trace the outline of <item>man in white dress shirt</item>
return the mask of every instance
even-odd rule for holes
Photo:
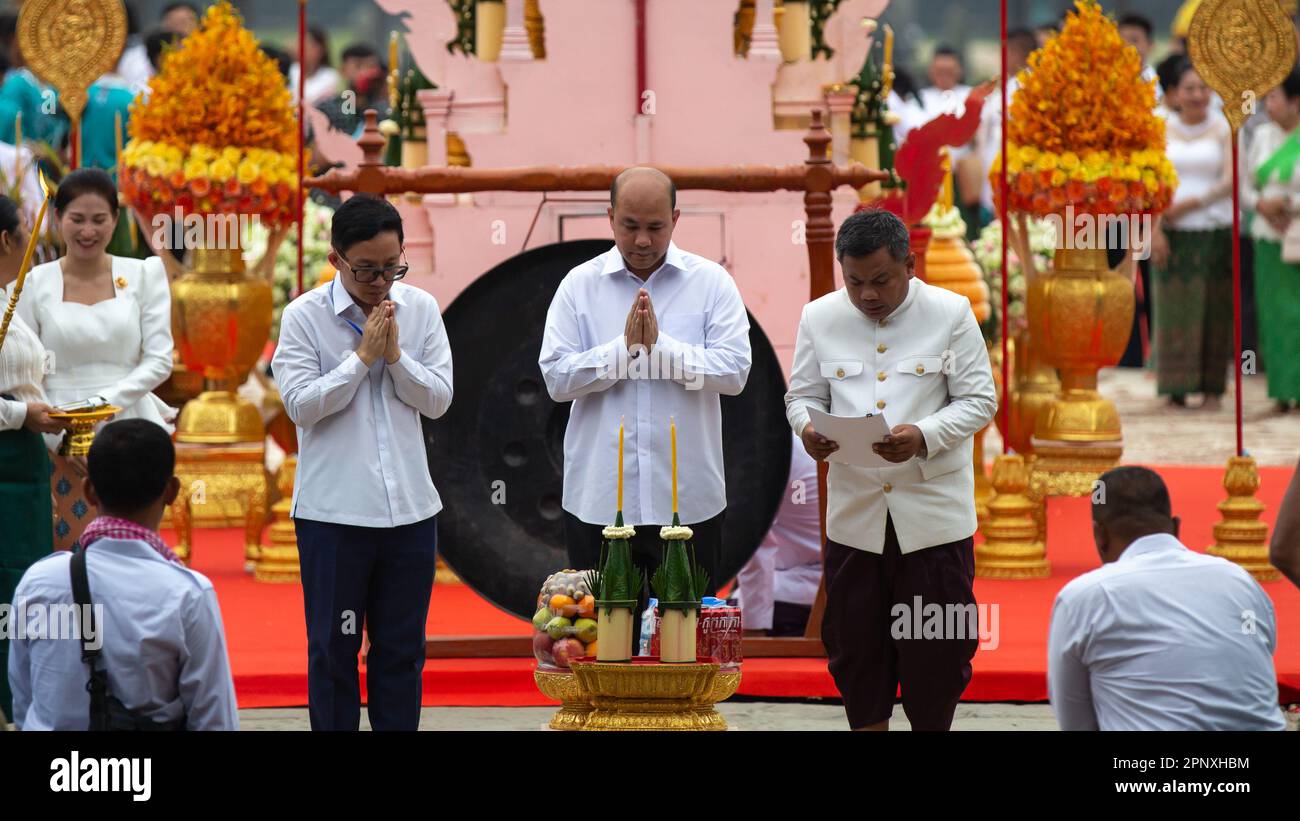
[[[167,431],[149,420],[132,418],[107,424],[97,435],[89,454],[85,492],[102,514],[88,525],[82,539],[91,601],[96,611],[93,631],[51,636],[55,623],[68,625],[67,612],[75,607],[70,572],[71,552],[58,551],[33,564],[25,573],[15,593],[10,628],[22,622],[25,634],[13,636],[8,673],[14,699],[14,724],[21,730],[87,730],[90,721],[89,666],[82,661],[82,636],[100,651],[97,667],[106,671],[110,694],[140,718],[175,729],[202,730],[237,730],[238,716],[219,605],[211,582],[202,574],[184,566],[155,532],[164,512],[179,492],[180,482],[173,474],[175,451]]]
[[[672,521],[670,418],[675,420],[678,440],[678,479],[681,523],[692,526],[697,560],[709,571],[711,594],[723,581],[716,572],[726,500],[724,479],[720,395],[737,395],[744,387],[751,365],[748,318],[737,287],[729,273],[716,263],[678,248],[670,240],[679,215],[672,180],[653,168],[627,168],[613,182],[609,215],[616,247],[571,270],[558,288],[548,312],[539,364],[551,398],[558,402],[574,401],[565,435],[563,500],[566,544],[573,568],[591,568],[598,562],[602,527],[612,523],[616,510],[616,482],[619,424],[625,424],[624,522],[639,529],[631,543],[633,558],[649,576],[661,559],[660,527]]]
[[[821,532],[817,465],[804,449],[800,438],[794,437],[789,478],[779,509],[767,534],[753,556],[737,575],[737,597],[742,610],[745,635],[782,637],[787,636],[803,636],[821,582],[822,570]]]
[[[1092,499],[1093,535],[1103,566],[1074,579],[1059,592],[1053,608],[1048,651],[1049,697],[1062,730],[1285,730],[1272,655],[1277,639],[1273,602],[1246,570],[1228,560],[1188,550],[1178,539],[1179,519],[1171,515],[1169,492],[1159,475],[1145,467],[1125,466],[1103,473]]]
[[[292,508],[299,549],[308,637],[309,714],[313,729],[359,729],[360,697],[357,664],[363,622],[371,644],[367,659],[368,713],[372,729],[418,729],[421,698],[425,627],[435,570],[436,516],[443,506],[430,477],[420,417],[435,419],[446,413],[452,398],[452,357],[446,332],[435,298],[421,290],[396,281],[405,275],[402,221],[396,209],[384,199],[360,195],[348,199],[333,215],[329,261],[339,273],[332,281],[300,296],[285,309],[272,367],[288,415],[298,427],[299,461]]]
[[[826,607],[822,631],[832,675],[841,694],[850,726],[856,730],[887,730],[896,691],[901,686],[903,708],[914,729],[947,730],[969,678],[979,635],[975,619],[973,537],[976,527],[971,438],[993,418],[997,403],[988,352],[967,298],[916,279],[907,226],[895,215],[878,209],[854,213],[841,224],[835,243],[846,286],[805,306],[799,327],[787,401],[788,420],[811,456],[822,461],[840,446],[815,431],[809,420],[811,407],[843,417],[883,413],[892,432],[872,449],[892,465],[876,468],[832,462],[829,468],[825,568]],[[971,615],[954,620],[954,635],[900,637],[894,626],[918,605]]]

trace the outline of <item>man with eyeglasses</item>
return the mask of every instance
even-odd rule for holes
[[[367,663],[369,721],[374,730],[416,730],[419,724],[425,627],[435,569],[436,515],[443,507],[428,470],[420,417],[439,418],[452,400],[452,357],[436,299],[418,288],[397,282],[405,275],[402,220],[395,208],[384,199],[357,194],[343,203],[332,218],[330,262],[339,273],[332,281],[298,297],[284,311],[272,366],[287,414],[298,427],[299,461],[292,508],[298,542],[308,638],[309,717],[313,730],[359,730],[360,702],[357,662],[363,624],[371,640]]]

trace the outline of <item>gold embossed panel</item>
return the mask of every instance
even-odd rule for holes
[[[1296,57],[1295,32],[1291,21],[1277,0],[1203,0],[1192,19],[1188,35],[1188,50],[1194,65],[1204,81],[1224,99],[1223,111],[1235,133],[1265,94],[1281,83],[1294,66]]]
[[[74,121],[79,120],[87,100],[87,89],[96,79],[116,66],[127,37],[127,20],[121,0],[27,0],[21,6],[17,32],[24,59],[34,73],[57,90],[65,109]]]

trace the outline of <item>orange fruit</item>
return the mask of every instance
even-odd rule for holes
[[[580,616],[587,617],[594,617],[595,609],[595,603],[594,596],[587,594],[578,604],[578,612]]]
[[[560,594],[554,594],[549,601],[549,606],[552,612],[561,615],[567,615],[574,611],[566,609],[576,605],[575,600],[568,596]]]
[[[597,641],[593,641],[586,645],[586,655],[593,658],[597,656]]]

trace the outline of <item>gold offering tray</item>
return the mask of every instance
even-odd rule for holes
[[[549,724],[552,729],[596,731],[671,730],[718,731],[727,729],[726,722],[713,706],[734,694],[741,680],[740,670],[721,670],[718,664],[706,659],[694,663],[665,664],[647,656],[632,662],[612,663],[589,659],[572,661],[571,673],[535,670],[535,680],[543,694],[562,701],[563,705]]]
[[[120,407],[109,405],[85,411],[58,411],[48,413],[51,419],[71,422],[72,429],[69,440],[68,454],[72,456],[86,456],[94,439],[94,429],[96,425],[113,417],[122,411]]]

